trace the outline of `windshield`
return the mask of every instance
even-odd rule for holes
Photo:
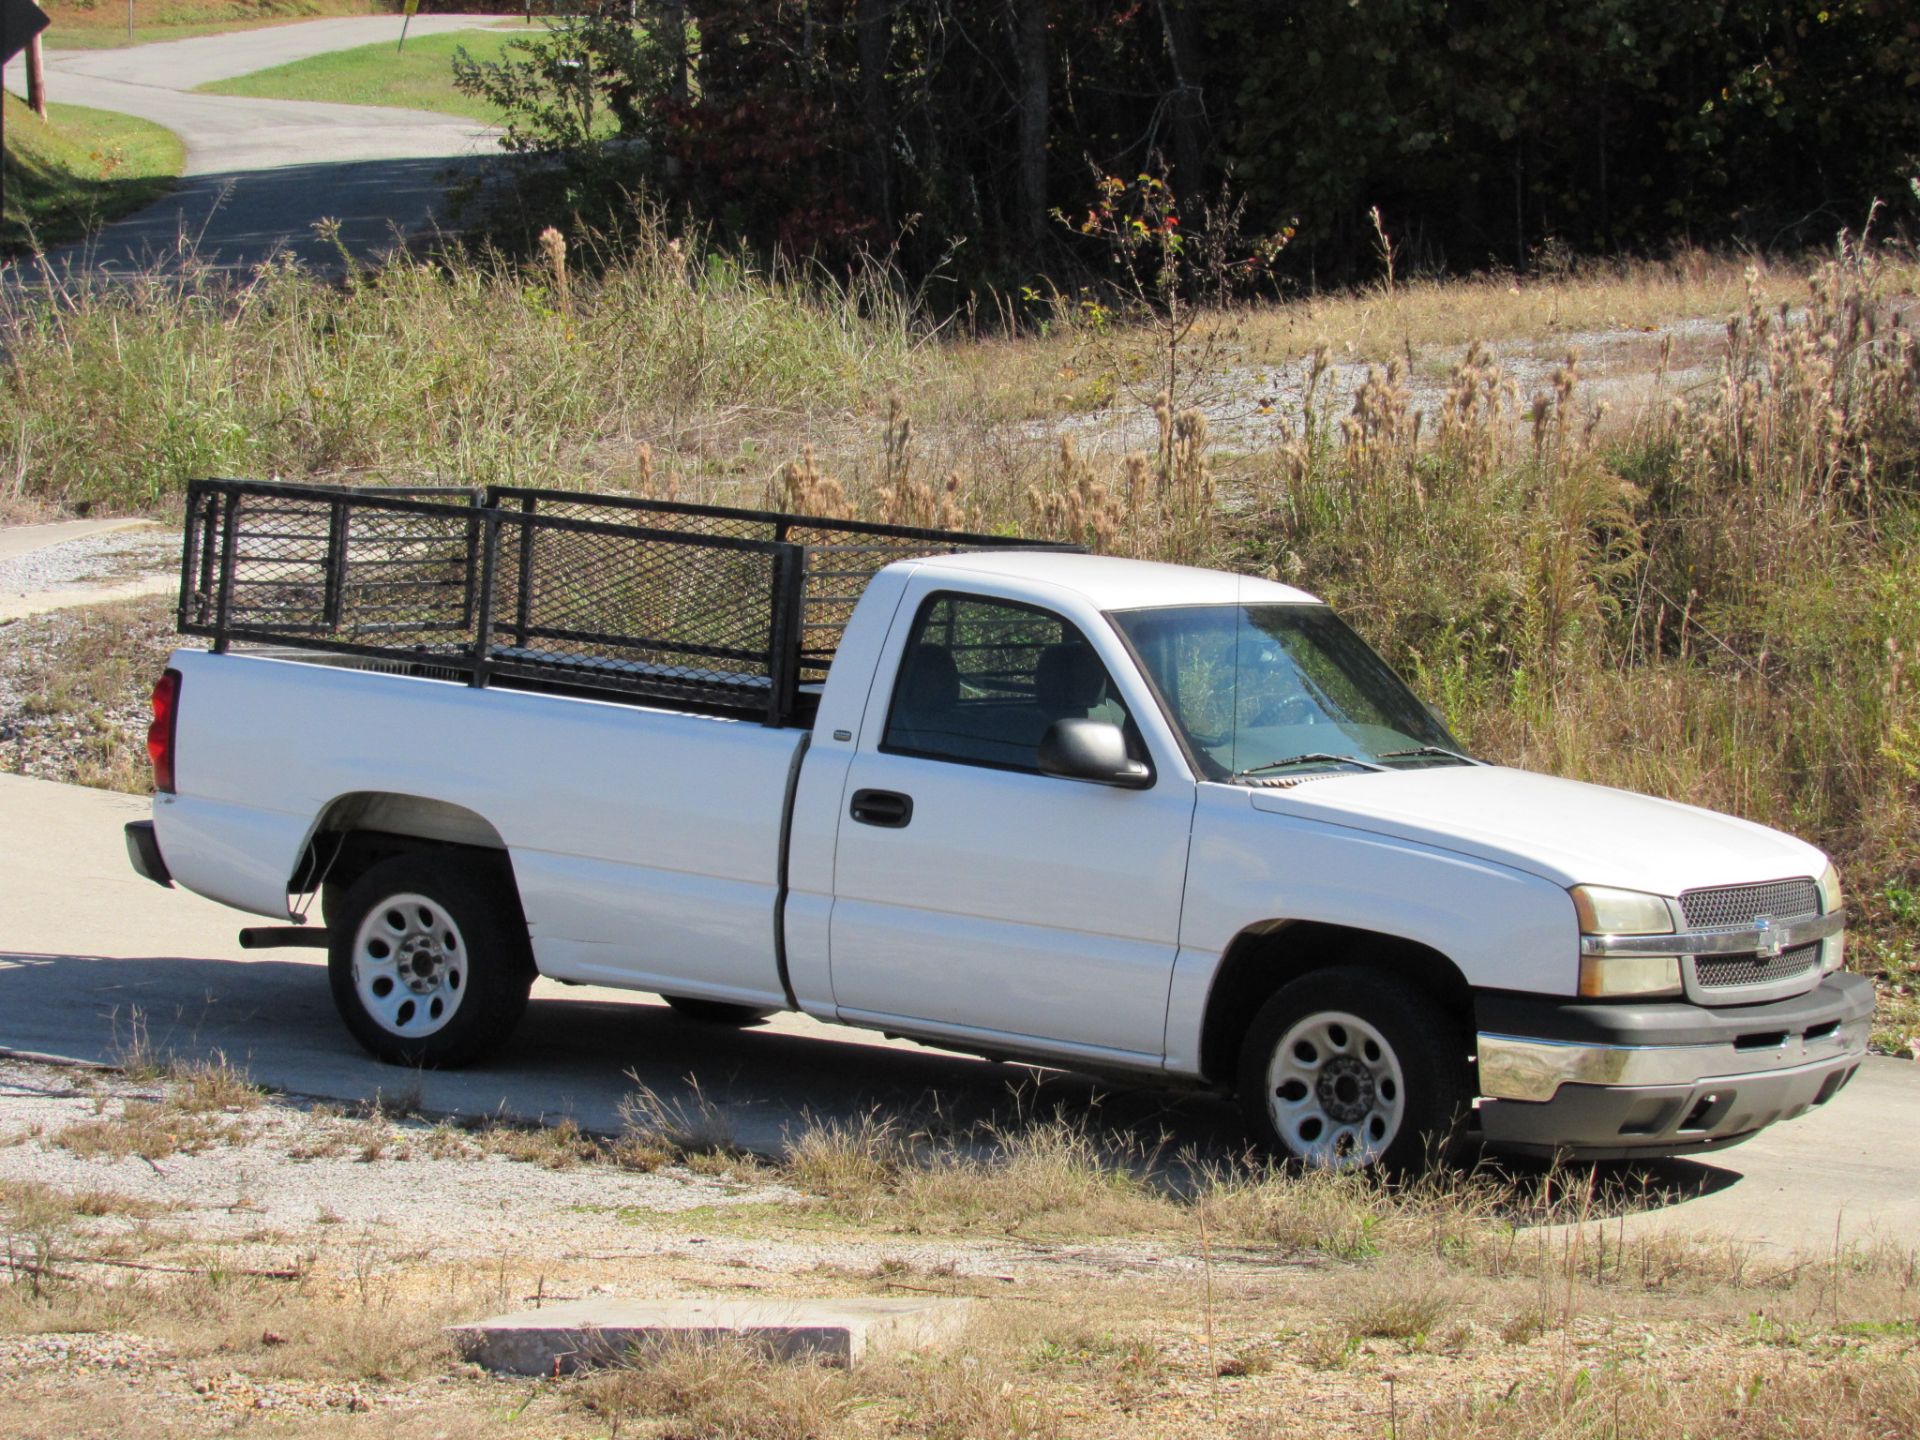
[[[1395,768],[1466,763],[1457,741],[1381,659],[1326,606],[1309,602],[1242,606],[1216,605],[1115,612],[1111,617],[1132,645],[1206,779],[1221,780],[1256,774],[1286,775],[1321,768]]]

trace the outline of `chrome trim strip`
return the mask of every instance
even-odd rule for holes
[[[1848,912],[1843,907],[1827,913],[1732,930],[1702,931],[1655,935],[1582,935],[1581,954],[1590,956],[1633,955],[1663,956],[1767,953],[1774,954],[1823,939],[1844,929]]]
[[[1710,1080],[1729,1079],[1826,1062],[1839,1063],[1865,1056],[1870,1022],[1863,1016],[1809,1042],[1803,1035],[1789,1035],[1781,1044],[1763,1049],[1737,1048],[1732,1042],[1683,1046],[1613,1046],[1551,1041],[1487,1033],[1478,1034],[1479,1093],[1486,1098],[1541,1102],[1553,1099],[1563,1084],[1618,1086],[1689,1086]]]

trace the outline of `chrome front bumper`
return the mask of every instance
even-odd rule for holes
[[[1613,1006],[1509,998],[1483,1007],[1483,1027],[1478,1037],[1478,1119],[1487,1141],[1520,1150],[1565,1152],[1590,1157],[1678,1153],[1730,1144],[1826,1101],[1850,1080],[1866,1051],[1873,1004],[1872,985],[1859,976],[1830,976],[1811,992],[1774,1004],[1716,1008],[1685,1005]],[[1487,1018],[1508,1022],[1488,1028]]]
[[[1750,1043],[1663,1046],[1592,1045],[1481,1033],[1478,1040],[1480,1094],[1489,1098],[1541,1102],[1553,1100],[1563,1085],[1662,1086],[1689,1084],[1707,1077],[1732,1078],[1836,1061],[1857,1060],[1866,1052],[1869,1020],[1840,1023],[1817,1037],[1763,1031]]]

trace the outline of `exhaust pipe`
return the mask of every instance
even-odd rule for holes
[[[330,931],[325,927],[303,926],[284,926],[280,927],[250,927],[239,930],[238,940],[241,949],[252,950],[279,948],[326,948],[329,944]]]

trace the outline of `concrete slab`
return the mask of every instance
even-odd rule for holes
[[[965,1299],[709,1300],[629,1301],[602,1299],[568,1302],[451,1327],[448,1332],[465,1358],[492,1370],[524,1376],[550,1376],[623,1361],[632,1355],[680,1344],[699,1345],[733,1340],[764,1350],[777,1360],[850,1365],[873,1353],[923,1346],[958,1333],[965,1326],[971,1302]]]
[[[71,541],[128,530],[152,528],[157,522],[138,518],[118,518],[114,519],[82,519],[45,524],[0,527],[0,561]]]

